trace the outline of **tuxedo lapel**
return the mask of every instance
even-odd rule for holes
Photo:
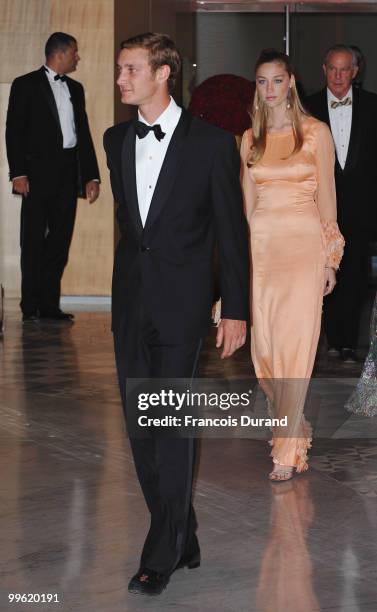
[[[67,78],[66,83],[68,87],[70,94],[70,99],[72,104],[74,116],[76,131],[77,134],[79,129],[79,125],[78,116],[79,116],[78,109],[78,105],[79,103],[76,94],[76,90],[74,86],[74,81],[70,80],[72,79]]]
[[[139,208],[138,198],[137,194],[136,175],[135,148],[136,150],[136,133],[133,123],[131,122],[128,128],[123,142],[121,156],[121,171],[126,205],[128,206],[136,227],[139,233],[142,233],[143,229]]]
[[[327,94],[327,90],[325,87],[320,93],[320,105],[318,109],[318,119],[319,119],[324,122],[329,126],[331,131],[331,129],[330,120],[328,106]]]
[[[184,151],[187,135],[191,122],[191,115],[183,109],[180,119],[174,132],[168,147],[165,157],[158,179],[150,206],[145,225],[145,231],[147,231],[155,221],[166,203],[173,187],[178,169],[180,168]]]
[[[354,166],[357,159],[360,145],[361,132],[360,125],[361,118],[360,107],[360,93],[357,89],[353,88],[352,115],[352,120],[350,137],[346,161],[344,169],[345,172],[349,171]]]
[[[42,67],[40,70],[40,87],[43,94],[54,117],[57,123],[60,133],[61,129],[58,111],[53,93],[50,85],[47,78],[45,69]]]
[[[321,92],[321,105],[320,114],[322,115],[317,117],[326,123],[329,127],[331,132],[331,126],[329,112],[329,107],[327,93],[327,88],[324,88]],[[336,171],[342,173],[343,170],[339,162],[335,146],[335,142],[334,141],[335,155],[335,165]]]

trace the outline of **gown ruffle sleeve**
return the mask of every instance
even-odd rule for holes
[[[335,153],[333,141],[329,128],[323,123],[319,123],[318,128],[316,154],[317,177],[318,185],[316,197],[317,204],[320,215],[323,235],[325,243],[326,253],[326,266],[338,269],[342,258],[345,242],[343,237],[338,228],[336,210],[336,194],[334,173],[335,157]]]

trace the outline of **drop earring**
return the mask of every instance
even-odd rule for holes
[[[287,97],[287,101],[286,108],[289,109],[291,108],[290,100],[291,96],[291,87],[289,87],[289,89]]]

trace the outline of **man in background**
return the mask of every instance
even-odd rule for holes
[[[312,114],[329,125],[334,139],[336,151],[335,176],[337,197],[338,225],[345,239],[345,249],[343,259],[337,277],[337,284],[332,294],[324,299],[324,326],[330,355],[339,355],[344,362],[352,363],[356,361],[355,351],[357,344],[362,305],[368,282],[369,242],[376,230],[377,206],[377,95],[352,86],[358,70],[357,58],[352,48],[344,45],[335,45],[327,51],[324,61],[323,68],[326,79],[326,88],[306,99],[306,106]]]
[[[21,220],[21,268],[22,280],[20,304],[24,322],[33,321],[43,318],[57,320],[72,320],[74,315],[60,311],[60,283],[67,261],[74,225],[78,197],[86,197],[92,204],[99,195],[99,171],[85,109],[84,89],[80,83],[66,76],[75,70],[79,59],[77,41],[67,33],[55,32],[47,41],[45,48],[46,64],[39,69],[15,79],[11,87],[6,126],[6,141],[10,175],[14,193],[22,195]]]

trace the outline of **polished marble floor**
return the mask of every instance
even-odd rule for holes
[[[203,562],[199,569],[176,571],[162,597],[150,599],[127,594],[127,581],[138,565],[138,555],[147,526],[147,515],[135,475],[123,424],[114,367],[108,311],[77,311],[74,324],[42,323],[22,326],[16,304],[7,300],[5,333],[0,343],[0,611],[49,610],[80,612],[196,611],[201,612],[371,612],[377,610],[377,426],[373,419],[343,416],[331,438],[315,439],[311,455],[311,470],[289,482],[273,485],[265,478],[270,468],[266,441],[246,439],[203,439],[195,487],[195,497]],[[342,414],[344,402],[360,371],[360,365],[347,369],[336,361],[328,361],[321,349],[315,371],[319,386],[333,385],[328,409]],[[203,375],[245,378],[251,374],[247,347],[229,362],[219,362],[210,338],[203,354]],[[32,594],[57,593],[60,603],[9,603],[10,593]]]

